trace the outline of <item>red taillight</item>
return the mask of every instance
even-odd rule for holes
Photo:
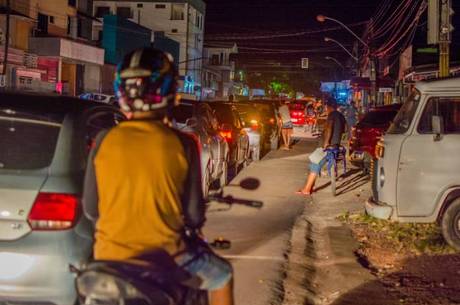
[[[77,218],[78,198],[77,196],[70,194],[48,193],[39,193],[35,201],[28,218],[28,222],[33,230],[62,230],[71,228],[74,224]]]
[[[227,142],[231,141],[232,139],[232,132],[230,131],[221,131],[220,134],[223,138],[224,137]]]

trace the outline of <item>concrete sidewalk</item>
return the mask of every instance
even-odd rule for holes
[[[264,201],[264,207],[260,210],[236,205],[229,209],[226,205],[212,204],[207,215],[208,219],[205,229],[206,236],[211,240],[218,237],[222,237],[232,241],[232,249],[218,253],[231,260],[235,273],[236,305],[257,305],[280,304],[284,294],[282,287],[283,274],[286,254],[288,250],[292,227],[305,208],[305,199],[294,195],[295,191],[304,183],[307,169],[307,154],[313,150],[315,143],[311,141],[303,141],[295,145],[291,151],[274,151],[268,154],[263,160],[253,163],[245,169],[233,180],[231,184],[235,184],[247,177],[254,177],[261,181],[260,188],[255,191],[246,191],[236,187],[228,186],[224,192],[239,198],[259,200]]]
[[[317,186],[320,190],[312,196],[302,215],[297,221],[292,234],[291,242],[292,246],[287,265],[287,275],[284,282],[285,296],[283,304],[294,305],[315,304],[354,305],[365,304],[382,305],[399,304],[399,300],[392,299],[385,292],[384,288],[370,272],[360,264],[354,253],[358,246],[349,229],[336,218],[346,212],[363,211],[363,201],[370,196],[370,185],[367,177],[358,172],[351,171],[346,178],[341,178],[338,182],[338,195],[333,198],[329,184],[329,178],[325,177],[318,179]]]

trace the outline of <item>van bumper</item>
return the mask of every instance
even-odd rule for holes
[[[393,207],[381,202],[376,202],[371,196],[365,203],[365,209],[367,214],[376,218],[380,219],[389,220],[391,217],[393,213]]]

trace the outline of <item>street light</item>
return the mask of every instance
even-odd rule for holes
[[[337,23],[347,30],[349,32],[364,45],[368,48],[369,48],[369,45],[364,41],[354,32],[347,26],[345,24],[338,20],[333,18],[322,15],[318,15],[316,19],[317,19],[317,21],[322,23],[326,21],[326,20],[330,20]]]
[[[326,56],[325,59],[327,60],[331,60],[333,61],[343,69],[345,70],[345,68],[336,58],[328,56]]]
[[[324,37],[324,41],[327,42],[333,42],[340,46],[342,49],[356,61],[359,61],[358,57],[354,56],[346,47],[336,40],[333,39],[328,37]]]

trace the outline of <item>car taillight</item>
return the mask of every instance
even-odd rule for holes
[[[251,125],[251,129],[256,130],[259,128],[259,123],[258,121],[254,119],[255,120],[251,120],[250,123]]]
[[[71,228],[74,225],[77,218],[78,197],[72,194],[46,193],[39,193],[35,201],[31,211],[28,217],[28,222],[33,230],[62,230]]]
[[[229,142],[232,140],[232,132],[230,131],[220,131],[220,135],[224,138],[225,138],[226,141]]]

